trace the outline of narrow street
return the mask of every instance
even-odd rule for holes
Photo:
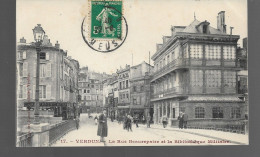
[[[151,128],[148,128],[144,125],[140,125],[137,129],[134,123],[132,127],[132,132],[123,129],[123,124],[120,124],[116,121],[112,122],[108,119],[108,137],[106,137],[106,142],[104,143],[99,142],[99,136],[97,136],[97,125],[95,125],[93,118],[88,118],[86,114],[82,114],[80,118],[80,129],[71,131],[51,146],[57,147],[84,146],[167,146],[196,145],[229,145],[246,144],[248,141],[248,135],[244,135],[240,134],[225,132],[212,130],[190,129],[181,130],[177,128],[169,128],[171,127],[164,128],[159,125],[151,125]]]

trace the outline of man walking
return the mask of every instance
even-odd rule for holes
[[[185,112],[182,117],[183,119],[183,126],[185,130],[187,127],[188,116]]]

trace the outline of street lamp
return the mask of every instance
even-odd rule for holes
[[[36,41],[35,43],[37,55],[36,70],[36,86],[35,97],[35,101],[34,118],[34,124],[38,124],[40,123],[39,118],[39,79],[40,63],[40,53],[41,49],[40,47],[42,43],[45,32],[41,26],[41,24],[37,24],[37,25],[33,30],[34,40]]]

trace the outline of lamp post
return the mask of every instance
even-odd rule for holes
[[[40,47],[42,43],[45,32],[41,26],[41,24],[37,24],[37,25],[33,30],[33,32],[35,43],[37,55],[36,70],[36,86],[35,97],[35,101],[34,118],[34,124],[38,124],[40,123],[39,118],[39,79],[40,63],[40,53],[41,49]]]

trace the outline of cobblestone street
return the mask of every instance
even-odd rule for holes
[[[181,130],[177,128],[172,128],[170,127],[164,128],[160,125],[151,125],[151,128],[148,128],[144,125],[140,125],[137,129],[134,123],[132,127],[132,132],[123,129],[123,125],[118,123],[117,121],[111,122],[109,119],[108,124],[108,137],[106,137],[106,142],[104,143],[99,142],[99,138],[97,135],[97,126],[92,118],[88,118],[86,114],[82,114],[80,120],[80,129],[71,131],[51,146],[59,147],[82,146],[138,146],[148,146],[165,145],[169,146],[194,145],[227,145],[248,144],[248,135],[226,132],[211,130],[193,129],[189,129]]]

